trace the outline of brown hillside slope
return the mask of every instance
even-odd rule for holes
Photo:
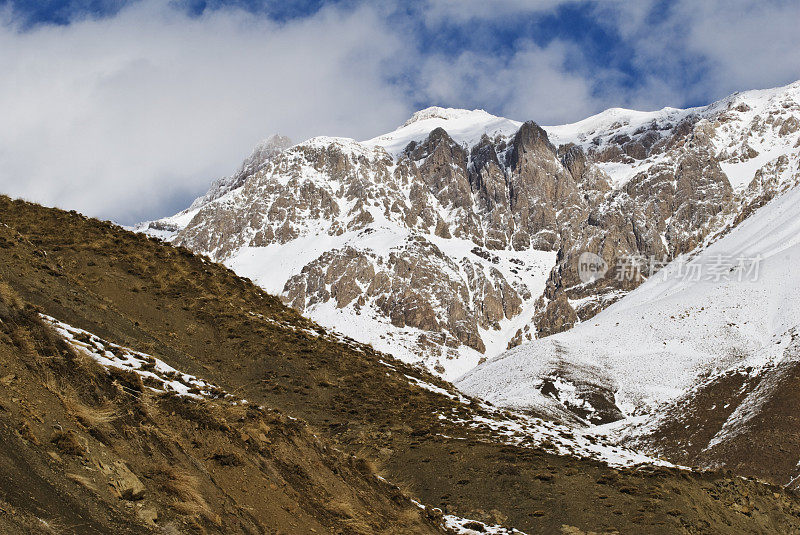
[[[25,299],[45,313],[114,342],[155,355],[179,369],[207,379],[240,396],[307,421],[315,433],[334,441],[343,449],[372,460],[387,480],[397,483],[421,501],[472,518],[507,524],[530,533],[576,533],[569,525],[584,531],[634,533],[800,533],[800,503],[794,494],[777,487],[713,473],[696,474],[667,470],[613,470],[597,462],[555,455],[539,449],[505,445],[489,433],[437,417],[454,411],[463,421],[490,414],[414,385],[406,375],[448,388],[452,387],[367,348],[338,341],[321,329],[223,267],[194,255],[82,216],[0,197],[0,275]],[[204,437],[203,430],[186,435]]]
[[[700,466],[728,466],[738,474],[757,477],[796,489],[800,487],[800,468],[797,457],[800,446],[800,417],[797,410],[800,399],[800,364],[797,338],[787,350],[783,361],[767,368],[755,370],[748,368],[729,371],[711,379],[667,407],[657,426],[648,435],[637,439],[652,449],[657,449],[677,462]],[[744,415],[737,425],[729,426],[728,421],[738,422],[734,414]]]
[[[368,464],[329,447],[310,433],[304,424],[271,410],[221,399],[196,400],[151,391],[137,374],[104,368],[90,357],[66,344],[31,307],[27,307],[0,281],[0,496],[0,532],[5,533],[94,533],[101,534],[178,533],[357,533],[362,535],[405,533],[430,534],[442,532],[419,509],[396,489],[375,477]]]

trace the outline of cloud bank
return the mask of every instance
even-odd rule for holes
[[[22,33],[7,24],[0,27],[0,158],[0,191],[127,222],[157,214],[201,191],[213,177],[228,174],[257,141],[275,131],[300,139],[321,133],[363,138],[404,120],[410,110],[396,88],[385,81],[383,62],[403,51],[398,37],[382,30],[383,23],[369,7],[346,12],[327,8],[312,18],[281,25],[234,10],[222,10],[194,18],[158,3],[141,3],[108,19],[78,21],[66,26],[44,26]]]
[[[305,16],[279,22],[238,8],[218,8],[193,16],[173,3],[145,0],[114,11],[109,17],[73,19],[69,24],[25,26],[8,8],[0,16],[0,192],[127,223],[173,213],[203,191],[212,179],[230,173],[258,140],[278,131],[298,141],[318,134],[368,138],[400,125],[418,106],[482,107],[493,113],[550,124],[576,120],[613,105],[651,109],[705,103],[736,90],[781,85],[800,77],[800,42],[793,26],[800,17],[800,5],[794,2],[695,1],[657,2],[546,2],[534,5],[516,0],[500,1],[489,10],[486,2],[440,0],[404,5],[349,2],[325,6]],[[597,61],[580,41],[562,33],[543,38],[533,30],[517,34],[500,43],[451,39],[448,31],[487,27],[484,36],[523,17],[558,16],[560,9],[578,6],[616,41],[610,57],[624,56],[626,63]],[[437,37],[449,46],[427,47]]]

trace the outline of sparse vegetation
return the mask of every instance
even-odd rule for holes
[[[171,465],[161,465],[151,473],[151,477],[158,482],[167,494],[174,496],[176,500],[171,506],[182,514],[193,517],[197,520],[204,520],[219,525],[220,517],[213,512],[200,490],[200,482],[196,477],[186,471]]]
[[[48,479],[26,483],[28,492],[72,489],[38,516],[60,520],[62,525],[87,525],[86,533],[148,533],[152,527],[130,511],[108,481],[113,476],[95,467],[122,461],[147,489],[135,509],[153,511],[160,529],[217,533],[262,532],[277,524],[294,533],[329,532],[436,533],[436,523],[410,502],[408,495],[442,511],[492,524],[503,522],[530,533],[557,532],[565,524],[585,532],[660,533],[701,532],[706,522],[721,533],[788,532],[797,528],[798,498],[780,489],[719,474],[687,474],[676,471],[612,470],[596,462],[554,455],[540,449],[493,443],[490,435],[437,418],[453,410],[466,420],[481,410],[413,385],[405,375],[448,389],[448,384],[366,347],[307,332],[326,332],[221,266],[97,221],[0,197],[0,238],[10,245],[0,254],[0,272],[6,285],[0,292],[0,376],[16,376],[7,386],[0,382],[0,437]],[[217,384],[238,400],[206,399],[200,403],[170,394],[153,393],[137,374],[99,367],[95,361],[65,345],[38,317],[37,309],[113,342],[154,355],[177,368]],[[725,505],[746,494],[758,506],[747,516]],[[29,502],[21,499],[13,505],[23,523]],[[77,474],[96,490],[67,475]]]
[[[89,429],[98,429],[114,421],[117,417],[117,410],[115,406],[108,402],[99,407],[92,407],[82,403],[75,395],[64,399],[65,405],[67,412],[73,416],[84,426]]]

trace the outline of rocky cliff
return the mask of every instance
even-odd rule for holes
[[[702,108],[648,112],[613,109],[574,124],[550,127],[504,119],[484,112],[435,108],[420,111],[396,131],[362,142],[340,138],[315,138],[288,148],[286,138],[275,138],[255,151],[235,175],[219,181],[184,213],[138,227],[223,262],[319,322],[410,361],[421,361],[445,377],[456,377],[482,360],[520,342],[560,332],[588,319],[638,285],[671,258],[685,254],[737,224],[799,176],[789,159],[800,144],[800,82],[782,88],[737,94]],[[598,254],[609,268],[603,276],[587,282],[579,277],[578,260],[584,251]]]

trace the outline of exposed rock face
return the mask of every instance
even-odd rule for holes
[[[584,149],[583,157],[573,145],[562,145],[559,150],[563,162],[576,178],[592,168],[618,173],[622,163],[625,170],[612,189],[588,198],[591,206],[588,218],[569,230],[559,251],[559,262],[548,281],[545,297],[552,300],[539,314],[536,323],[540,336],[568,328],[571,323],[563,320],[563,303],[554,299],[564,292],[582,322],[618,299],[663,265],[665,261],[690,252],[741,222],[756,208],[796,183],[800,177],[800,169],[792,168],[788,155],[797,154],[795,126],[800,116],[800,84],[796,83],[784,88],[735,95],[702,109],[689,111],[667,109],[653,113],[649,122],[625,110],[611,110],[588,120],[596,129],[585,128],[576,135],[573,127],[553,127],[551,132],[556,138],[574,140]],[[600,255],[611,267],[605,277],[591,284],[582,284],[578,277],[577,258],[584,250]],[[513,344],[532,338],[532,334],[518,332]],[[584,191],[590,190],[590,181],[581,185]],[[630,261],[638,259],[638,265],[631,270]]]
[[[636,174],[622,186],[607,192],[599,201],[588,205],[588,216],[583,212],[576,223],[562,231],[563,243],[559,253],[561,271],[555,271],[548,282],[547,296],[551,301],[537,320],[539,335],[553,334],[571,326],[569,304],[555,298],[563,293],[571,300],[581,302],[576,311],[581,320],[586,320],[612,302],[615,295],[633,288],[666,260],[690,251],[700,244],[708,233],[721,225],[720,214],[732,209],[733,189],[714,156],[706,130],[708,122],[697,123],[686,135],[681,123],[666,144],[673,147],[663,155],[661,161]],[[590,285],[583,284],[579,277],[576,260],[585,250],[597,254],[613,267],[604,278]],[[572,147],[567,154],[577,169],[583,167],[574,163],[581,155]],[[624,264],[636,257],[643,260],[638,270]]]
[[[458,276],[459,266],[423,237],[419,236],[410,239],[385,257],[348,247],[326,253],[303,268],[302,272],[288,280],[284,289],[290,305],[300,310],[333,300],[337,309],[343,309],[351,305],[357,314],[369,303],[397,328],[411,327],[432,333],[433,340],[448,347],[457,347],[462,344],[481,352],[486,350],[477,328],[488,328],[504,318],[508,309],[508,317],[514,316],[522,300],[497,271],[488,275],[496,278],[492,282],[484,273],[482,266],[472,264],[465,258],[462,265],[469,274],[466,280]]]
[[[536,331],[539,336],[546,336],[567,330],[580,320],[575,311],[570,305],[564,293],[559,293],[548,305],[537,318],[536,325]]]
[[[323,323],[411,360],[424,360],[429,366],[451,377],[510,345],[561,331],[589,318],[632,289],[670,258],[689,252],[740,221],[799,173],[781,153],[798,150],[800,119],[797,84],[776,91],[737,95],[698,110],[667,109],[650,113],[611,110],[577,124],[543,128],[533,122],[517,123],[481,112],[435,108],[419,112],[397,131],[363,143],[341,138],[316,138],[292,147],[281,137],[256,150],[236,175],[214,186],[186,212],[151,225],[155,228],[178,229],[173,241],[224,262]],[[599,255],[611,268],[602,278],[586,284],[579,277],[577,258],[586,251]]]

